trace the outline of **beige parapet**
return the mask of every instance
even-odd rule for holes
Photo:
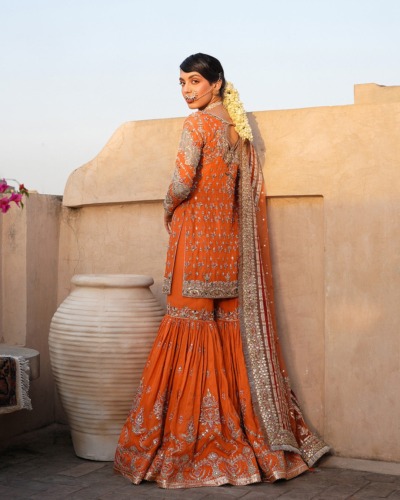
[[[58,252],[61,202],[61,197],[48,195],[30,194],[22,211],[13,205],[7,214],[0,216],[0,355],[2,345],[27,347],[38,351],[40,355],[40,367],[36,366],[36,376],[40,370],[40,376],[30,382],[29,394],[32,401],[33,411],[22,410],[0,416],[0,444],[14,436],[30,430],[39,428],[54,422],[55,392],[54,383],[49,361],[48,344],[49,325],[57,305]]]
[[[162,200],[164,196],[164,191],[170,176],[170,169],[174,162],[177,143],[182,126],[183,118],[129,122],[120,126],[100,153],[90,162],[73,172],[68,179],[64,194],[64,205],[70,207],[115,203],[125,203]]]

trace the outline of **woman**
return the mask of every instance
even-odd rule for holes
[[[180,66],[180,86],[189,108],[197,111],[185,119],[173,177],[164,202],[166,228],[170,236],[163,290],[167,295],[167,311],[147,362],[134,404],[122,431],[115,457],[115,470],[137,484],[144,479],[157,482],[163,488],[178,488],[230,484],[239,485],[294,477],[305,471],[328,450],[327,446],[308,430],[289,384],[276,333],[264,190],[261,170],[251,140],[251,130],[236,91],[225,80],[223,68],[217,59],[202,53],[189,56]]]

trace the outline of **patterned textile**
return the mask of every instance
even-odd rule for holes
[[[240,140],[233,148],[227,141],[228,123],[206,112],[196,112],[185,123],[175,171],[165,202],[165,210],[173,215],[164,286],[167,296],[167,312],[145,367],[140,385],[130,413],[122,430],[115,456],[115,470],[137,484],[144,480],[156,481],[163,488],[182,488],[226,484],[241,485],[261,481],[272,482],[278,479],[290,479],[304,472],[329,449],[306,425],[295,397],[290,388],[276,330],[266,214],[266,199],[261,170],[253,146]]]
[[[28,394],[29,386],[29,365],[28,361],[21,357],[7,356],[0,356],[0,414],[10,413],[18,410],[25,409],[32,410],[31,401]]]

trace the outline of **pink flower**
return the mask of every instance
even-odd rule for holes
[[[19,207],[22,200],[22,194],[13,192],[10,196],[9,199],[10,203],[12,201],[16,203]]]
[[[0,193],[4,193],[9,187],[9,186],[6,181],[7,180],[4,179],[0,180]]]
[[[9,179],[2,178],[4,179],[0,179],[0,211],[5,214],[10,208],[11,202],[14,202],[18,207],[23,208],[23,196],[29,197],[29,193],[23,184],[19,184],[16,180],[12,179],[13,182],[17,184],[19,188],[15,188],[12,184],[8,184]],[[7,193],[10,196],[6,196]]]
[[[7,197],[4,197],[0,198],[0,209],[2,213],[6,213],[10,208],[10,199]]]

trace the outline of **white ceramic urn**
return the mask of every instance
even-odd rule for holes
[[[90,274],[86,275],[75,275],[72,279],[75,288],[59,307],[52,319],[49,337],[50,359],[58,391],[69,421],[75,453],[82,458],[103,461],[113,461],[120,432],[128,414],[147,358],[157,333],[164,311],[149,288],[153,283],[152,277],[137,275],[123,275]]]

